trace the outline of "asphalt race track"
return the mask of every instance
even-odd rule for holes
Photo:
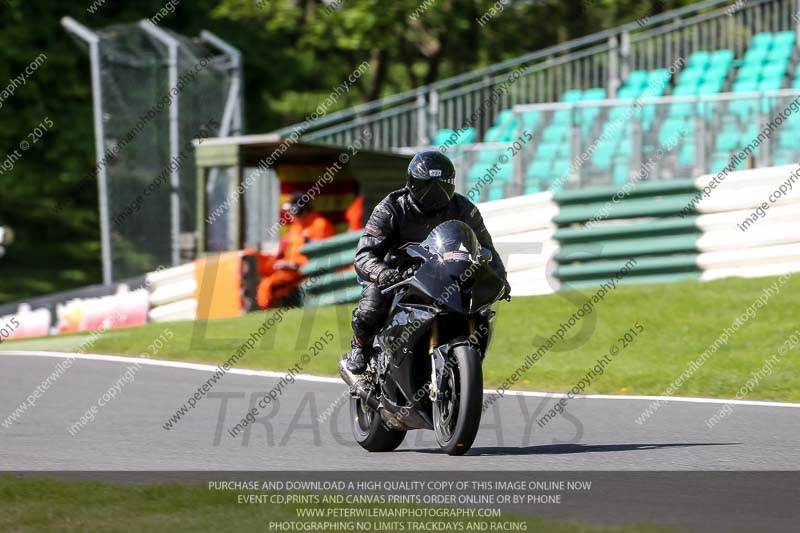
[[[704,422],[718,411],[721,404],[673,402],[663,404],[651,418],[641,425],[634,422],[650,401],[577,399],[567,403],[567,416],[557,417],[540,429],[536,422],[557,399],[506,395],[486,411],[478,437],[469,457],[451,458],[438,452],[432,431],[410,431],[400,451],[390,454],[368,454],[351,439],[344,383],[336,379],[312,382],[297,380],[284,389],[277,403],[269,404],[256,423],[233,438],[227,433],[279,380],[274,377],[227,374],[170,431],[161,427],[212,373],[193,369],[142,365],[132,382],[123,386],[119,395],[99,409],[94,419],[72,437],[68,429],[123,375],[131,363],[99,360],[74,359],[73,363],[21,418],[7,428],[1,426],[3,470],[196,470],[349,469],[624,470],[800,470],[800,455],[797,451],[800,408],[736,405],[733,412],[710,430]],[[8,416],[53,370],[61,358],[7,355],[0,355],[0,422]]]
[[[114,398],[96,411],[95,419],[71,436],[69,429],[130,368],[133,358],[73,359],[72,364],[18,420],[6,426],[8,417],[65,358],[5,352],[0,357],[0,470],[87,471],[154,470],[163,471],[347,470],[446,471],[714,471],[800,471],[800,455],[797,451],[800,410],[797,405],[735,405],[731,414],[709,430],[704,422],[721,408],[720,403],[674,401],[663,404],[652,418],[641,424],[634,422],[651,400],[576,398],[567,404],[566,413],[540,428],[536,421],[556,402],[552,397],[506,395],[484,413],[481,430],[469,456],[452,458],[439,452],[431,431],[410,431],[402,447],[394,453],[367,454],[351,439],[344,383],[332,378],[298,379],[283,390],[278,402],[266,407],[255,423],[233,438],[227,433],[279,380],[276,373],[228,373],[169,430],[162,426],[213,373],[201,365],[149,362],[140,366],[133,381],[123,385]],[[699,515],[667,520],[673,525],[704,525],[703,531],[733,531],[730,525],[749,525],[742,515],[723,528]],[[606,516],[611,523],[624,517],[608,507],[586,511],[589,517]],[[624,519],[654,520],[652,508]],[[779,522],[764,531],[781,531],[779,511],[771,514]],[[746,496],[748,487],[730,487]],[[797,525],[786,516],[788,531]],[[666,504],[658,508],[665,513],[672,513]]]

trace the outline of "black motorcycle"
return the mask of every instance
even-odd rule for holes
[[[490,339],[494,312],[490,307],[504,296],[504,282],[490,267],[491,251],[481,247],[473,230],[461,221],[448,221],[435,228],[421,244],[407,244],[403,249],[413,264],[407,271],[407,278],[383,292],[396,291],[386,324],[376,337],[370,362],[365,373],[359,377],[347,371],[344,357],[339,366],[340,374],[351,390],[350,406],[354,437],[361,446],[370,451],[392,451],[401,444],[408,429],[433,429],[440,448],[451,455],[464,455],[472,446],[480,424],[483,386],[482,364]]]

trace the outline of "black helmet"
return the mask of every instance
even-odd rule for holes
[[[455,169],[449,158],[437,151],[424,151],[416,154],[409,164],[407,178],[407,186],[413,199],[417,202],[423,211],[430,212],[444,208],[451,200],[455,192]]]

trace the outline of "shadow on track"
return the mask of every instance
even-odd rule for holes
[[[727,443],[654,443],[632,444],[604,444],[600,445],[582,444],[564,444],[517,447],[475,447],[470,450],[467,455],[476,456],[521,455],[537,455],[612,452],[647,450],[667,448],[679,448],[701,446],[718,446],[739,445],[743,443],[729,442]],[[442,453],[437,449],[426,449],[422,450],[404,449],[393,452]]]

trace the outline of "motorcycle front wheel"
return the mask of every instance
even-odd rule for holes
[[[481,360],[480,353],[472,345],[461,345],[453,348],[450,361],[445,370],[445,379],[437,400],[433,403],[434,429],[437,441],[441,449],[450,455],[462,455],[470,449],[478,432],[482,410],[483,386]]]
[[[350,398],[350,410],[353,436],[360,446],[371,452],[393,451],[402,443],[406,435],[406,431],[391,430],[383,422],[380,415],[359,398]]]

